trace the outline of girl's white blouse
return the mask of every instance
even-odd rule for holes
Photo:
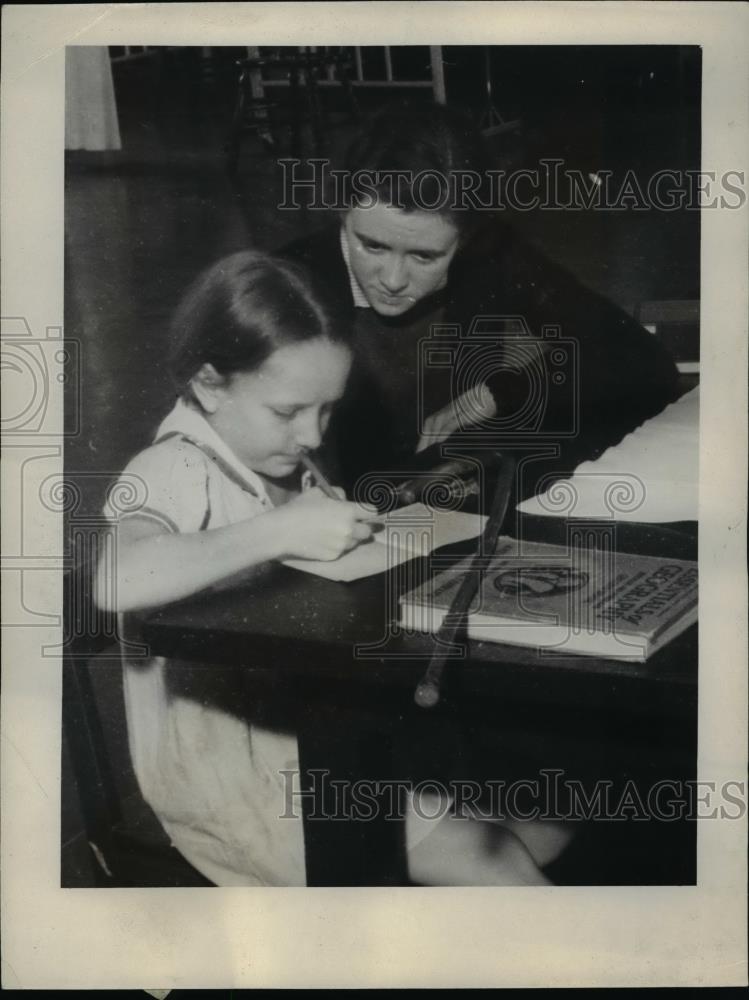
[[[122,621],[124,690],[130,751],[141,791],[175,845],[188,861],[214,883],[224,886],[305,885],[304,847],[299,796],[299,763],[295,737],[256,726],[213,706],[167,691],[164,657],[132,658],[129,643],[138,643],[137,625],[129,615]],[[238,460],[196,409],[180,400],[158,429],[153,444],[131,460],[110,495],[124,491],[138,498],[124,513],[107,504],[106,514],[111,521],[127,516],[145,517],[161,522],[168,530],[183,533],[219,527],[262,514],[273,507],[260,478]]]

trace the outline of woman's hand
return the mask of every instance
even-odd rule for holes
[[[484,383],[467,391],[445,407],[433,414],[425,421],[423,431],[415,451],[420,452],[431,445],[444,441],[459,429],[477,424],[496,415],[497,409],[494,398]]]
[[[376,514],[376,508],[347,501],[330,499],[317,488],[312,488],[288,503],[283,505],[264,517],[274,518],[276,526],[282,531],[282,558],[301,558],[313,560],[334,560],[357,545],[370,539],[373,533],[372,527],[366,522]]]

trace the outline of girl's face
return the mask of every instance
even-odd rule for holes
[[[349,347],[321,338],[311,340],[279,348],[255,371],[234,373],[215,391],[205,417],[222,439],[249,468],[271,477],[280,478],[291,474],[298,465],[301,452],[318,448],[329,422],[333,404],[342,397],[351,363]]]
[[[397,316],[406,312],[422,299],[446,285],[449,266],[458,248],[459,236],[457,228],[448,218],[436,212],[417,210],[407,212],[377,201],[370,207],[354,207],[347,212],[344,224],[350,250],[350,266],[371,307],[382,316]]]

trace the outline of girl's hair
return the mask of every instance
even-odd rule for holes
[[[435,104],[420,104],[404,101],[382,108],[363,127],[348,149],[343,165],[351,188],[356,192],[357,178],[363,178],[364,187],[374,187],[379,197],[406,211],[428,207],[447,215],[463,235],[469,233],[476,224],[478,213],[472,200],[465,196],[457,175],[470,172],[475,176],[475,200],[485,203],[492,161],[483,137],[469,114],[456,106]],[[357,202],[356,194],[348,199],[348,207]],[[395,173],[402,172],[400,180]]]
[[[221,259],[200,274],[183,297],[172,319],[172,348],[170,356],[170,369],[181,393],[188,389],[190,381],[204,363],[210,363],[220,375],[257,370],[279,347],[323,337],[335,343],[348,343],[346,328],[338,323],[309,275],[295,262],[244,250]]]

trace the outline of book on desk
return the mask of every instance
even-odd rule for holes
[[[696,562],[590,549],[569,549],[561,546],[502,538],[484,571],[481,586],[467,613],[468,638],[575,654],[643,661],[697,620],[697,566]],[[401,625],[411,631],[436,632],[442,624],[471,561],[465,559],[400,597]]]

